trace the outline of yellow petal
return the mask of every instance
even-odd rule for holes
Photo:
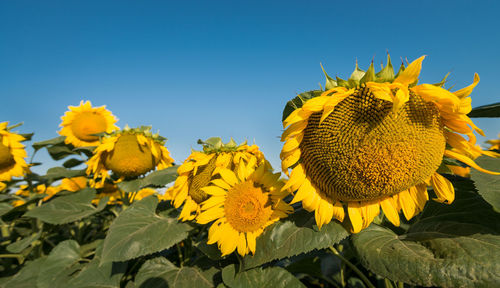
[[[359,202],[355,201],[353,202],[348,202],[348,214],[352,227],[352,233],[357,233],[361,231],[363,226],[363,220],[361,214],[361,210]]]
[[[291,137],[302,132],[307,126],[308,121],[307,120],[304,120],[294,123],[287,128],[283,133],[281,137],[281,140],[282,142]]]
[[[284,171],[288,169],[291,166],[298,162],[300,158],[301,153],[299,149],[296,149],[293,154],[282,160],[282,170]]]
[[[306,176],[303,170],[303,169],[302,165],[298,165],[292,170],[290,178],[284,186],[283,185],[282,191],[287,190],[291,188],[291,192],[296,190],[301,186],[304,181]]]
[[[229,185],[233,186],[238,183],[239,183],[239,181],[234,173],[230,170],[226,169],[222,169],[220,172],[220,174],[223,180],[227,182]]]
[[[214,208],[207,210],[199,214],[197,218],[197,223],[202,224],[206,224],[214,220],[224,217],[224,208]]]
[[[341,222],[343,222],[345,217],[345,212],[343,207],[341,203],[340,202],[336,202],[333,206],[333,217]]]
[[[393,225],[398,226],[400,225],[400,221],[397,209],[397,204],[391,196],[390,196],[385,198],[385,199],[380,201],[380,204],[384,213],[387,218]]]
[[[244,233],[239,233],[238,237],[237,250],[238,252],[241,256],[245,256],[247,251],[247,247],[245,235]]]
[[[256,244],[256,238],[255,234],[251,232],[247,232],[246,234],[246,238],[248,245],[248,247],[251,253],[254,254],[255,254]]]
[[[223,189],[217,186],[206,186],[199,189],[210,195],[217,196],[224,196],[227,194],[226,190]]]
[[[481,172],[494,175],[500,175],[500,172],[495,172],[484,169],[479,166],[471,159],[459,153],[449,150],[445,150],[444,155],[444,156],[458,160],[467,165],[472,167]]]
[[[309,197],[309,195],[317,193],[315,188],[313,187],[308,179],[306,179],[302,182],[301,186],[298,189],[294,197],[290,203],[291,204],[297,203],[297,202],[301,201],[307,197]]]
[[[399,74],[399,76],[392,82],[400,83],[407,86],[417,81],[421,70],[422,64],[422,62],[426,56],[424,55],[414,61],[403,71]]]
[[[315,217],[316,223],[319,229],[324,225],[330,223],[330,222],[333,217],[333,205],[326,200],[320,197],[320,202],[318,207],[315,211]]]
[[[400,192],[398,195],[398,200],[401,207],[402,207],[403,213],[406,219],[409,220],[415,215],[416,206],[415,203],[408,190],[407,190]]]
[[[471,94],[471,93],[480,80],[479,76],[476,72],[474,75],[474,79],[472,84],[466,87],[461,89],[454,92],[453,92],[458,98],[463,99]]]
[[[331,97],[325,96],[318,96],[320,97],[316,97],[309,100],[303,105],[302,109],[305,111],[314,112],[318,112],[322,110],[325,104],[330,98]]]
[[[454,188],[450,181],[449,181],[438,173],[434,173],[430,178],[431,184],[432,185],[435,192],[438,197],[437,199],[432,199],[434,200],[441,203],[451,204],[454,200],[455,197]]]

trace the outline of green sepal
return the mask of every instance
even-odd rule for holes
[[[432,85],[443,88],[447,78],[450,74],[450,72],[448,72],[440,82],[432,84]]]
[[[386,66],[382,68],[379,72],[375,74],[377,79],[375,81],[380,83],[387,82],[391,82],[393,81],[395,77],[394,73],[394,69],[392,65],[390,56],[391,55],[387,54],[387,62]]]
[[[345,87],[349,87],[349,85],[348,81],[342,79],[338,77],[336,77],[336,79],[338,86]]]
[[[282,114],[282,121],[283,121],[295,110],[302,107],[304,103],[308,101],[308,100],[319,96],[324,92],[321,90],[311,90],[313,91],[309,91],[301,93],[291,100],[287,102]]]
[[[372,61],[369,67],[369,68],[364,75],[360,80],[360,83],[372,82],[376,80],[375,70],[374,68],[373,61]]]
[[[228,152],[232,152],[237,151],[238,148],[242,146],[247,145],[247,141],[246,140],[240,144],[239,145],[235,142],[233,138],[230,138],[230,141],[227,143],[223,143],[221,138],[219,137],[211,137],[204,141],[200,139],[196,142],[199,144],[203,146],[203,152],[209,154],[209,153]]]
[[[336,81],[327,74],[322,64],[320,62],[320,65],[326,78],[325,89],[325,90],[329,90],[334,88],[338,86]]]
[[[397,73],[394,78],[395,80],[400,74],[401,73],[406,69],[403,62],[402,62],[398,72]]]

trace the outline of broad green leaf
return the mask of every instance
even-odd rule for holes
[[[72,148],[67,145],[63,143],[46,147],[49,154],[54,160],[60,160],[68,156],[78,154],[78,153],[73,151]]]
[[[500,102],[498,103],[480,106],[472,109],[472,110],[467,116],[472,117],[470,118],[489,117],[500,117]]]
[[[146,261],[141,267],[135,278],[135,287],[142,287],[157,288],[168,287],[175,288],[194,287],[198,288],[207,287],[215,287],[212,278],[213,275],[207,274],[196,268],[184,266],[180,268],[176,266],[163,257],[159,257]]]
[[[286,270],[280,267],[271,267],[265,269],[257,268],[236,274],[232,276],[226,268],[223,272],[223,278],[224,282],[228,287],[235,288],[271,287],[275,288],[284,287],[282,288],[300,287],[306,287],[296,278]],[[234,271],[234,267],[233,269],[230,271]]]
[[[143,188],[148,187],[162,187],[169,183],[173,181],[177,178],[177,170],[178,166],[173,166],[168,168],[152,172],[146,176],[146,177],[128,181],[123,181],[117,184],[120,189],[126,192],[134,192],[138,191]]]
[[[65,178],[69,178],[73,177],[84,176],[86,175],[85,169],[79,170],[73,170],[67,169],[63,167],[54,167],[47,170],[47,174],[43,176],[41,176],[42,178],[47,180],[47,181],[51,182]]]
[[[44,147],[54,145],[63,144],[66,137],[64,136],[61,136],[47,140],[34,143],[32,145],[35,150],[38,150]]]
[[[96,197],[96,190],[92,188],[86,188],[68,195],[58,197],[27,212],[24,216],[37,218],[47,223],[54,224],[62,224],[72,222],[94,214],[104,209],[106,205],[106,201],[101,200],[97,208],[93,206],[91,202]]]
[[[479,193],[488,203],[492,205],[495,211],[500,212],[500,176],[496,175],[487,174],[479,171],[471,167],[471,177]],[[500,172],[500,159],[483,156],[475,160],[475,161],[479,166],[488,170],[493,171]]]
[[[80,248],[77,242],[73,240],[67,240],[58,244],[51,252],[40,269],[39,275],[37,281],[37,288],[66,287],[67,282],[71,276],[72,272],[76,271],[80,259],[79,248]]]
[[[68,287],[90,288],[97,287],[105,287],[110,288],[114,287],[119,288],[121,279],[126,270],[127,266],[127,262],[108,262],[100,265],[102,250],[102,241],[96,250],[95,256],[90,263],[82,268],[82,270],[77,274],[72,276],[68,283]]]
[[[491,206],[473,191],[474,187],[472,180],[452,178],[456,193],[456,200],[450,205],[433,202],[428,203],[419,219],[412,225],[406,234],[398,235],[391,230],[374,224],[352,237],[354,245],[365,267],[377,274],[395,281],[402,281],[411,285],[457,287],[500,287],[500,250],[500,240],[499,231],[500,215],[492,210]]]
[[[348,232],[344,229],[342,225],[334,221],[324,225],[320,231],[315,224],[314,215],[304,210],[300,210],[291,215],[290,217],[280,221],[273,225],[267,228],[263,234],[257,238],[256,252],[254,256],[248,255],[244,257],[243,261],[245,269],[252,268],[271,261],[309,252],[316,249],[323,249],[339,242],[348,236]]]
[[[296,109],[301,108],[306,101],[310,99],[319,96],[324,92],[320,90],[312,90],[314,91],[310,91],[302,93],[297,96],[291,100],[287,102],[287,103],[284,109],[283,114],[282,121],[283,121]]]
[[[14,208],[13,206],[7,203],[0,203],[0,216],[3,216],[4,215]]]
[[[191,228],[188,224],[179,222],[175,218],[164,215],[158,215],[154,212],[159,202],[155,196],[149,196],[140,201],[134,203],[117,217],[110,227],[109,231],[104,241],[102,263],[112,261],[124,261],[167,249],[186,238]]]
[[[5,288],[31,288],[37,286],[37,280],[40,270],[44,265],[47,258],[46,257],[42,257],[30,262],[26,262],[24,266],[18,273],[11,277],[7,281],[2,283],[0,287]]]
[[[26,237],[18,241],[12,243],[7,246],[6,250],[12,253],[18,253],[22,252],[25,248],[29,247],[32,243],[40,238],[40,233],[35,233],[27,237]]]

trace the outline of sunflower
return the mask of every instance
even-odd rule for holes
[[[81,101],[79,106],[69,106],[67,112],[61,118],[63,122],[59,125],[63,128],[58,132],[61,136],[66,136],[65,143],[67,144],[71,144],[75,147],[96,146],[99,144],[99,137],[94,134],[109,133],[119,128],[114,125],[117,121],[116,117],[112,115],[110,111],[106,110],[105,106],[97,107],[92,107],[90,101],[85,102]]]
[[[0,125],[0,181],[10,181],[14,177],[20,177],[29,171],[28,166],[24,158],[28,156],[23,144],[20,143],[26,139],[18,134],[10,132],[10,128],[8,127],[8,122],[2,122]]]
[[[270,164],[265,160],[263,154],[256,145],[249,146],[245,142],[238,146],[232,138],[228,143],[224,144],[219,137],[208,138],[205,142],[200,140],[197,142],[203,146],[203,151],[193,151],[178,169],[178,177],[173,186],[169,188],[161,198],[163,200],[171,200],[177,209],[184,204],[179,217],[182,221],[193,220],[200,213],[200,203],[208,199],[209,195],[202,191],[201,188],[205,187],[213,180],[221,177],[216,174],[222,169],[228,169],[236,172],[240,165],[258,165],[265,162],[270,169]]]
[[[241,163],[236,171],[224,168],[219,170],[220,179],[211,180],[211,184],[200,189],[211,197],[201,203],[201,212],[197,218],[197,223],[204,224],[214,221],[209,229],[208,244],[218,243],[219,248],[223,256],[232,253],[235,249],[242,256],[250,253],[254,254],[256,247],[256,239],[266,227],[293,212],[293,208],[282,199],[290,193],[286,190],[282,190],[284,183],[280,178],[280,173],[273,174],[268,165],[263,163],[258,166],[253,163],[246,164]]]
[[[156,168],[163,169],[172,166],[173,161],[168,150],[163,146],[166,139],[156,134],[154,136],[150,131],[150,127],[144,127],[133,129],[126,127],[124,129],[105,136],[99,146],[94,150],[94,154],[87,163],[88,167],[86,171],[88,175],[93,174],[94,179],[100,177],[103,184],[108,175],[108,169],[123,179],[137,177],[143,175]]]
[[[327,75],[326,91],[313,91],[317,96],[301,103],[283,121],[285,129],[281,140],[285,142],[281,152],[282,168],[286,174],[291,169],[290,179],[283,189],[297,190],[291,204],[300,201],[306,210],[315,212],[316,223],[319,227],[330,222],[333,217],[343,222],[347,212],[351,230],[356,233],[367,227],[379,213],[381,207],[386,217],[397,227],[400,223],[399,213],[401,209],[406,219],[410,219],[422,210],[428,198],[427,186],[432,186],[437,197],[435,201],[450,204],[454,199],[454,189],[450,181],[436,172],[444,157],[455,159],[480,171],[492,174],[499,174],[481,168],[472,160],[482,154],[493,156],[491,152],[483,151],[477,146],[473,130],[480,134],[485,135],[466,115],[471,111],[471,100],[468,96],[480,79],[475,73],[473,84],[457,91],[451,92],[443,88],[444,80],[437,84],[417,84],[424,55],[404,68],[404,64],[395,76],[389,57],[387,65],[376,74],[372,64],[366,72],[357,67],[349,80],[334,80]],[[459,134],[469,136],[467,140]]]

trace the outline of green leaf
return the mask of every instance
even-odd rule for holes
[[[18,253],[22,252],[25,248],[29,247],[32,243],[40,238],[41,233],[35,233],[27,237],[26,237],[18,241],[12,243],[8,245],[6,249],[10,252],[13,253]]]
[[[58,197],[46,203],[27,212],[24,216],[37,218],[47,223],[54,224],[62,224],[72,222],[94,214],[104,209],[106,205],[106,201],[100,201],[100,202],[97,208],[93,206],[91,202],[96,197],[96,190],[92,188],[86,188],[69,195]]]
[[[6,282],[2,283],[1,288],[28,288],[37,287],[37,280],[40,270],[44,265],[47,258],[46,257],[42,257],[30,262],[26,262],[25,265],[18,273],[11,277]]]
[[[71,276],[69,275],[76,270],[78,265],[75,266],[81,258],[79,252],[79,246],[77,242],[73,240],[67,240],[58,244],[51,252],[40,269],[39,275],[37,281],[37,288],[66,287],[67,282]]]
[[[492,205],[495,211],[500,212],[500,176],[484,173],[471,168],[471,177],[479,193],[488,203]],[[488,170],[497,172],[500,171],[500,159],[483,156],[476,159],[475,162],[481,167]]]
[[[64,143],[64,141],[66,137],[64,136],[61,136],[47,140],[38,142],[32,144],[32,147],[36,150],[38,150],[42,148],[47,146],[56,145]]]
[[[14,208],[13,206],[7,203],[0,203],[0,216],[2,216],[6,214]]]
[[[417,222],[412,225],[406,234],[398,235],[388,229],[374,224],[357,234],[353,234],[353,242],[364,266],[380,276],[414,285],[454,287],[500,287],[500,281],[500,246],[500,239],[499,232],[500,215],[492,210],[490,205],[473,191],[474,187],[471,180],[463,178],[455,177],[453,181],[456,193],[456,199],[451,205],[429,202]]]
[[[324,225],[320,231],[315,224],[314,215],[304,210],[300,210],[291,215],[290,217],[280,221],[266,229],[264,233],[257,238],[256,252],[254,256],[248,255],[244,257],[243,261],[245,269],[255,267],[271,261],[309,252],[315,249],[323,249],[339,242],[348,236],[348,232],[344,229],[342,225],[334,221]]]
[[[62,143],[63,144],[59,144],[46,147],[49,154],[52,158],[52,159],[56,160],[56,161],[64,158],[70,155],[72,155],[79,154],[72,150],[73,148],[66,144]]]
[[[472,110],[467,116],[472,117],[470,118],[489,117],[500,117],[500,102],[496,103],[495,103],[474,108]]]
[[[199,288],[206,287],[215,287],[211,275],[207,275],[198,269],[193,267],[184,266],[180,268],[176,266],[163,257],[158,257],[145,262],[141,267],[135,278],[135,283],[136,287],[148,287],[155,288],[170,287],[174,288],[195,287]]]
[[[315,97],[319,96],[324,92],[320,90],[314,90],[312,91],[308,91],[300,94],[291,100],[287,102],[287,103],[284,109],[283,114],[282,121],[283,121],[296,109],[301,108],[306,101]]]
[[[68,178],[82,176],[86,176],[86,174],[85,169],[79,170],[73,170],[67,169],[63,167],[54,167],[47,170],[47,174],[43,176],[41,176],[42,179],[46,179],[47,181],[51,182],[65,178]]]
[[[118,216],[112,224],[104,241],[102,263],[112,261],[123,261],[160,251],[166,249],[183,240],[188,236],[188,232],[192,229],[188,224],[178,222],[176,218],[170,217],[163,215],[159,216],[155,212],[158,202],[157,198],[153,196],[149,196],[140,201],[135,202]]]
[[[63,165],[66,168],[72,168],[81,164],[85,162],[85,161],[79,159],[71,158],[64,162]]]
[[[100,265],[102,250],[102,243],[96,249],[95,256],[89,264],[83,267],[83,269],[76,275],[71,278],[68,283],[68,287],[90,288],[97,287],[107,287],[109,288],[114,287],[119,288],[121,279],[126,270],[127,266],[127,262],[108,262]]]
[[[232,270],[227,269],[223,270],[223,279],[225,284],[232,288],[272,287],[277,288],[281,287],[285,288],[298,287],[306,287],[296,278],[286,270],[280,267],[272,267],[264,269],[260,268],[257,268],[240,273],[233,276],[229,273],[234,270],[233,266]]]
[[[161,170],[155,171],[147,175],[146,177],[128,181],[123,181],[117,184],[120,189],[126,192],[136,192],[143,188],[148,187],[163,187],[167,184],[173,181],[177,178],[177,168],[180,166],[173,166]]]

